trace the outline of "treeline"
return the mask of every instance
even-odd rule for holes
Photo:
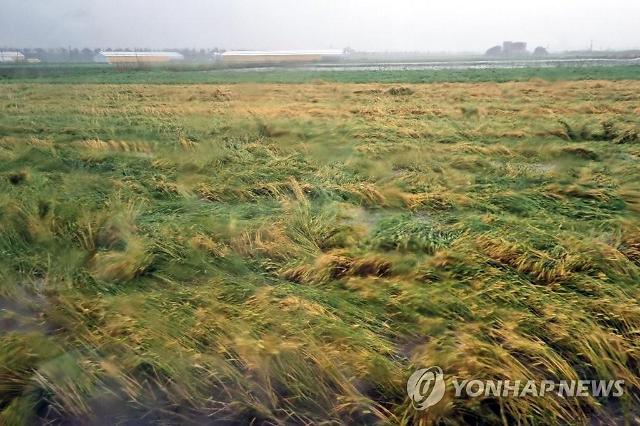
[[[79,48],[63,48],[0,48],[0,51],[18,51],[24,54],[26,59],[37,59],[43,62],[62,63],[74,63],[93,62],[94,56],[101,51],[129,51],[133,52],[158,51],[170,51],[182,53],[186,61],[197,62],[205,62],[213,60],[215,54],[224,51],[217,48],[201,49],[165,49],[133,48],[119,47],[99,49]]]

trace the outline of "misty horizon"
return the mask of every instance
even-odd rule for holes
[[[635,28],[640,12],[640,4],[631,1],[613,0],[605,8],[596,0],[557,2],[542,0],[533,6],[498,0],[470,4],[461,0],[421,2],[400,0],[391,5],[381,0],[315,1],[302,3],[291,0],[260,2],[253,0],[221,0],[214,4],[201,0],[188,0],[178,3],[165,1],[133,0],[97,1],[89,3],[76,0],[62,0],[52,4],[43,0],[7,0],[0,18],[0,47],[35,48],[68,48],[190,49],[261,50],[335,49],[350,47],[358,51],[377,52],[467,53],[479,53],[506,40],[527,42],[530,49],[540,45],[554,52],[577,50],[626,50],[640,47],[640,41]]]

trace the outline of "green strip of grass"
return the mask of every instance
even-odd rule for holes
[[[619,66],[573,66],[549,68],[479,69],[449,70],[373,70],[313,71],[298,69],[252,70],[237,70],[219,69],[203,66],[157,67],[141,69],[119,69],[102,65],[55,65],[25,66],[0,66],[0,83],[36,82],[40,83],[115,84],[221,84],[248,83],[306,83],[318,81],[346,83],[395,83],[486,82],[527,81],[537,78],[552,81],[563,80],[640,80],[640,66],[631,65]]]

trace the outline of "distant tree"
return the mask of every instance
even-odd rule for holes
[[[79,59],[77,59],[81,62],[90,62],[92,61],[94,56],[94,52],[90,49],[86,48],[84,48],[80,51],[79,55]]]
[[[66,48],[59,48],[57,49],[52,49],[50,53],[53,57],[54,58],[54,62],[67,62],[68,60],[68,56],[69,56]]]
[[[548,53],[547,49],[541,46],[537,46],[539,47],[536,47],[533,53],[536,56],[544,56],[548,55]]]
[[[492,47],[486,51],[485,55],[488,56],[501,56],[503,52],[502,49],[503,48],[499,45],[495,45],[497,46]]]

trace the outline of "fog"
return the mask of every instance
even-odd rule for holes
[[[339,48],[349,46],[355,49],[373,51],[478,52],[506,40],[526,40],[531,48],[537,45],[548,47],[553,51],[588,48],[592,40],[595,49],[624,49],[640,47],[640,32],[636,29],[640,18],[640,2],[635,0],[542,0],[523,2],[508,0],[469,1],[451,0],[185,0],[176,1],[154,0],[2,0],[0,7],[0,47],[141,47],[156,48],[179,47],[191,48],[264,49]]]

